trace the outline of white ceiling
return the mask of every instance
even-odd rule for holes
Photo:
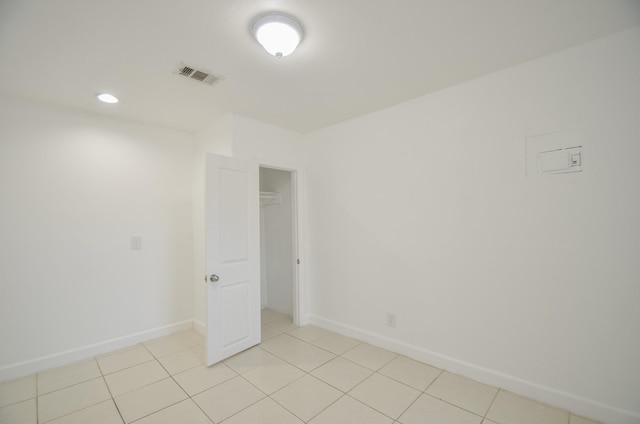
[[[447,87],[485,74],[640,25],[640,0],[172,0],[0,0],[0,89],[11,94],[105,114],[195,132],[218,114],[232,112],[304,133]],[[280,60],[267,54],[251,37],[249,25],[258,14],[275,9],[298,17],[305,29],[305,38],[295,53]],[[174,74],[181,62],[207,69],[226,78],[212,87]],[[100,92],[111,92],[122,100],[116,105],[101,104],[93,97]]]

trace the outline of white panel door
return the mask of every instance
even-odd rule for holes
[[[257,164],[232,158],[207,153],[206,162],[205,228],[206,234],[207,301],[207,364],[211,365],[259,343],[261,339],[260,312],[260,258],[259,217],[259,173]]]

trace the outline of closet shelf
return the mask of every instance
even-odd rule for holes
[[[260,192],[260,199],[261,205],[281,204],[281,195],[280,193],[270,192]]]

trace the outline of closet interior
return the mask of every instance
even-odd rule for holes
[[[260,222],[261,264],[261,304],[262,310],[266,308],[293,317],[294,313],[294,292],[296,272],[295,214],[295,195],[294,172],[264,167],[260,167]]]

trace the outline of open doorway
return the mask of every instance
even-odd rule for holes
[[[296,204],[296,189],[295,172],[276,168],[260,167],[259,171],[260,197],[261,293],[261,308],[265,311],[272,311],[290,317],[294,324],[298,324],[297,309],[297,227]]]

